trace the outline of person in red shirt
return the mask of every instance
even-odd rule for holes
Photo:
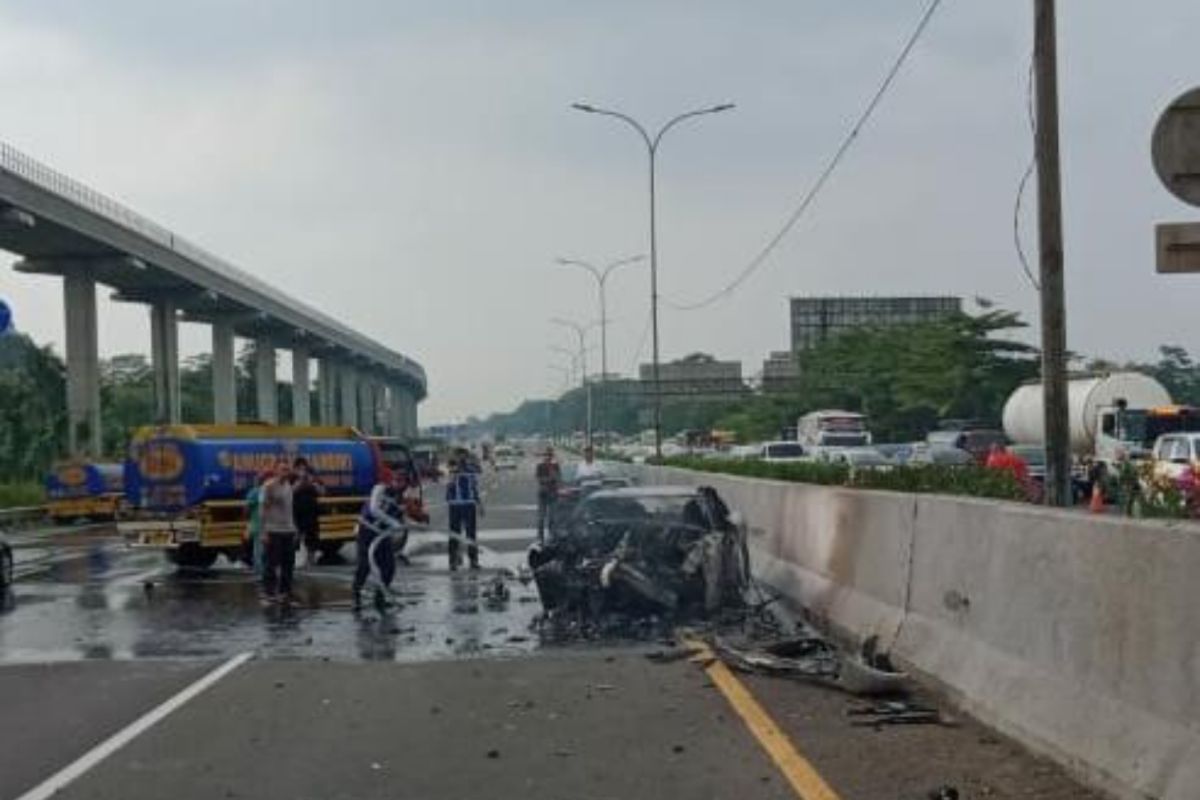
[[[1019,456],[998,444],[993,444],[988,455],[985,465],[988,469],[1002,470],[1011,472],[1016,480],[1024,487],[1028,487],[1029,477],[1029,471],[1027,462]]]

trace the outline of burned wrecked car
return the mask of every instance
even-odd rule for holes
[[[598,490],[579,500],[571,515],[546,543],[532,546],[528,561],[544,608],[551,615],[579,615],[584,617],[619,614],[637,617],[655,616],[674,619],[708,616],[723,608],[741,606],[751,578],[745,533],[716,492],[710,487],[640,487]]]
[[[571,523],[578,505],[589,496],[600,491],[632,487],[634,483],[630,477],[616,474],[598,474],[582,478],[577,478],[565,483],[559,488],[556,501],[552,508],[549,523],[552,535],[563,533]]]

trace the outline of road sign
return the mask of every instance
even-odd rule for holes
[[[12,324],[12,314],[10,306],[4,300],[0,299],[0,335],[6,334],[11,330]]]
[[[1184,202],[1200,207],[1200,86],[1184,94],[1174,101],[1159,118],[1154,131],[1152,142],[1152,158],[1155,169],[1160,179],[1169,191]]]
[[[1162,273],[1185,273],[1200,272],[1200,223],[1164,223],[1156,226],[1157,272]]]

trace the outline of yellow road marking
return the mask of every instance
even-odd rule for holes
[[[686,643],[696,654],[693,660],[706,664],[705,672],[719,689],[778,768],[785,776],[795,792],[803,800],[840,800],[839,795],[829,786],[812,765],[808,762],[741,681],[716,657],[706,643],[693,640]]]

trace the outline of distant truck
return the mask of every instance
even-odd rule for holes
[[[46,513],[55,523],[64,523],[80,519],[99,521],[114,521],[125,512],[126,504],[123,485],[124,472],[122,464],[78,460],[58,463],[45,478]]]
[[[1073,378],[1068,383],[1068,409],[1071,452],[1077,460],[1089,460],[1111,466],[1121,454],[1131,459],[1148,459],[1157,437],[1165,433],[1200,430],[1200,409],[1174,404],[1168,390],[1152,377],[1136,372],[1116,372],[1103,375]],[[1004,431],[1015,445],[1045,446],[1042,384],[1030,383],[1017,387],[1006,403],[1002,414]]]
[[[819,410],[807,414],[799,418],[797,425],[797,441],[806,448],[845,447],[864,447],[872,444],[872,437],[867,425],[867,418],[861,413],[838,410]]]
[[[246,524],[246,496],[258,476],[284,459],[290,462],[302,456],[326,489],[321,499],[321,550],[324,555],[336,554],[343,544],[353,538],[358,515],[374,484],[386,478],[389,468],[379,444],[349,427],[284,426],[256,423],[232,425],[185,425],[145,427],[138,430],[132,440],[124,478],[126,499],[138,512],[138,520],[119,524],[119,529],[130,546],[163,550],[171,561],[182,567],[207,568],[222,554],[232,561],[243,557],[242,537]]]

